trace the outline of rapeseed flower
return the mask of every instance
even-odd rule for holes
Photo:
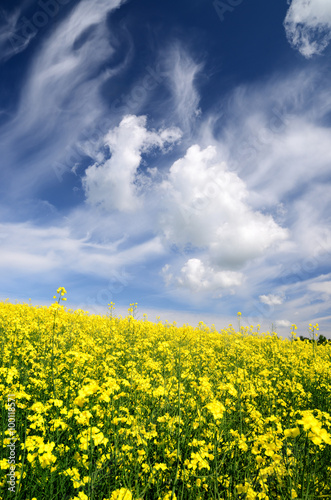
[[[80,492],[79,491],[78,496],[73,497],[71,500],[89,500],[89,498],[84,492]]]
[[[114,491],[111,496],[109,500],[131,500],[133,499],[132,494],[129,489],[124,488],[120,488],[120,489]],[[103,499],[106,500],[108,499]]]
[[[216,400],[206,405],[206,407],[212,414],[215,419],[216,420],[221,419],[223,416],[225,409],[224,405],[220,402]]]

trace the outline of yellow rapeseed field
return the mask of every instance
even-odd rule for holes
[[[279,338],[276,333],[260,333],[251,328],[227,328],[219,332],[201,323],[196,327],[156,323],[135,319],[133,303],[126,318],[115,316],[111,304],[109,316],[90,315],[82,310],[72,311],[61,305],[67,291],[59,287],[55,303],[49,307],[34,307],[28,304],[0,303],[1,356],[0,361],[1,417],[0,498],[20,500],[159,500],[306,499],[331,499],[331,346]]]

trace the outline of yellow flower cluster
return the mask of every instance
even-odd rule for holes
[[[303,418],[297,421],[298,424],[302,424],[305,431],[309,431],[308,434],[308,438],[315,444],[320,446],[324,443],[331,445],[331,437],[328,433],[325,428],[322,428],[322,423],[318,419],[313,416],[311,411],[303,411]]]
[[[62,304],[66,290],[61,286],[57,291],[57,302],[49,307],[33,307],[28,304],[0,303],[1,354],[0,359],[0,405],[3,419],[0,446],[0,468],[4,473],[0,481],[0,498],[7,498],[9,461],[9,445],[14,449],[17,496],[29,499],[58,498],[61,491],[67,500],[192,500],[331,498],[331,344],[320,345],[294,340],[296,327],[292,325],[292,340],[282,339],[274,332],[262,333],[257,329],[242,327],[238,313],[239,332],[231,326],[220,331],[200,323],[198,328],[149,322],[146,316],[140,321],[135,318],[136,303],[131,303],[128,318],[116,317],[112,302],[109,316],[89,315],[86,311],[66,309]],[[13,424],[8,428],[9,407]],[[9,406],[8,394],[15,401]],[[316,332],[318,324],[310,329]]]

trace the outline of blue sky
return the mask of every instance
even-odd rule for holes
[[[244,324],[260,323],[267,329],[274,327],[286,335],[294,322],[305,336],[309,323],[320,323],[322,333],[330,337],[331,264],[330,193],[331,169],[331,98],[330,77],[331,3],[326,0],[223,0],[184,0],[156,2],[151,0],[2,0],[0,11],[0,174],[0,298],[48,305],[57,287],[64,286],[68,292],[68,306],[96,312],[107,311],[107,303],[115,301],[117,313],[125,314],[130,303],[138,302],[138,317],[147,312],[149,318],[195,324],[201,320],[220,328],[235,320],[238,310],[242,312]]]

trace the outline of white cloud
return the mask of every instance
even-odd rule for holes
[[[318,282],[312,283],[308,285],[308,289],[315,292],[319,292],[329,296],[331,295],[331,281],[321,281],[323,282]]]
[[[270,192],[272,202],[277,202],[280,196],[284,195],[297,186],[314,178],[317,170],[320,174],[328,171],[331,158],[331,153],[328,145],[330,138],[330,132],[328,128],[312,123],[299,112],[297,117],[292,116],[287,118],[287,122],[281,134],[273,134],[269,132],[269,140],[256,149],[253,160],[257,168],[251,171],[248,182],[257,190],[261,188],[264,192],[268,188],[266,184],[271,176],[273,177],[273,188]],[[273,175],[276,169],[279,175]]]
[[[271,306],[277,305],[281,305],[282,304],[284,300],[283,297],[277,295],[271,294],[267,295],[261,295],[259,296],[260,302]]]
[[[213,143],[221,153],[232,171],[236,171],[246,184],[251,198],[258,205],[267,207],[283,201],[283,209],[287,208],[283,198],[295,190],[310,186],[317,175],[328,175],[331,158],[330,143],[330,130],[325,121],[331,109],[331,103],[329,87],[329,75],[317,77],[315,72],[309,70],[283,75],[275,75],[262,85],[258,84],[243,86],[233,90],[224,102],[224,124]],[[211,117],[202,127],[204,144],[212,144],[213,123],[217,121],[218,115],[212,112]]]
[[[57,110],[63,112],[78,113],[84,103],[83,110],[93,112],[93,101],[96,97],[100,84],[106,75],[88,82],[90,75],[109,57],[115,52],[108,40],[106,22],[107,14],[121,5],[125,0],[98,0],[92,4],[86,0],[82,0],[73,10],[44,44],[39,54],[35,57],[24,93],[22,109],[28,116],[24,123],[26,127],[33,125],[33,122],[45,117],[49,118],[49,111],[53,113]],[[84,42],[74,46],[76,42],[85,38]],[[89,27],[91,31],[87,34]]]
[[[219,291],[221,296],[221,291],[224,289],[232,289],[241,285],[243,281],[243,276],[240,272],[226,271],[216,271],[211,267],[204,264],[200,259],[194,258],[188,260],[182,268],[179,276],[176,280],[179,286],[186,288],[193,292],[212,292]]]
[[[301,54],[308,58],[314,55],[321,54],[328,44],[331,39],[331,4],[329,0],[292,0],[292,2],[286,16],[284,23],[287,37],[292,46],[300,51]]]
[[[151,132],[146,129],[146,116],[137,117],[131,114],[123,118],[119,126],[108,133],[105,138],[105,144],[109,149],[112,157],[100,164],[95,164],[87,169],[83,181],[84,188],[86,192],[87,200],[91,205],[100,205],[107,210],[118,210],[126,212],[133,212],[141,205],[135,181],[138,168],[142,159],[142,154],[147,152],[156,147],[162,148],[166,145],[179,139],[181,135],[179,129],[168,129],[157,132]]]
[[[313,259],[314,273],[322,264],[329,265],[326,253],[330,247],[329,217],[329,176],[331,157],[328,117],[331,110],[329,86],[329,78],[320,77],[308,70],[284,76],[274,75],[273,79],[261,85],[242,86],[231,93],[224,105],[225,110],[222,127],[213,142],[213,125],[217,119],[215,112],[203,125],[201,142],[205,145],[212,143],[217,150],[219,157],[224,158],[232,174],[236,174],[244,184],[247,194],[244,203],[252,207],[253,212],[271,215],[278,226],[287,227],[289,238],[281,243],[282,254],[281,259],[268,258],[268,262],[260,263],[264,270],[260,278],[260,284],[265,276],[269,276],[274,262],[279,266],[278,273],[274,277],[294,274],[307,274],[306,268],[311,264],[306,259]],[[255,297],[268,289],[255,291]]]
[[[291,322],[287,320],[276,320],[276,326],[279,327],[289,327],[291,326]]]
[[[288,238],[288,232],[275,223],[272,217],[252,210],[246,200],[248,192],[244,183],[236,173],[228,171],[226,164],[218,160],[216,148],[210,146],[202,151],[197,144],[188,149],[185,156],[177,161],[171,166],[167,180],[162,183],[161,187],[167,208],[161,219],[161,226],[166,239],[171,242],[182,247],[188,244],[207,250],[210,258],[211,265],[221,268],[230,269],[240,268],[251,260],[263,255],[272,247],[276,250],[277,244]]]
[[[133,243],[127,248],[118,248],[123,241],[123,232],[120,239],[111,242],[108,236],[108,242],[97,244],[90,240],[89,236],[81,237],[76,237],[73,233],[72,221],[69,219],[66,226],[51,226],[46,228],[38,227],[30,223],[12,224],[0,224],[0,267],[3,280],[16,280],[22,275],[33,275],[44,281],[54,275],[59,279],[72,273],[104,279],[111,278],[115,272],[124,267],[130,267],[140,262],[163,255],[164,250],[159,237],[153,237],[139,243]],[[82,220],[85,214],[81,212]],[[81,225],[85,221],[81,220]]]
[[[174,44],[171,49],[166,53],[166,62],[170,87],[172,93],[174,113],[177,115],[180,125],[183,129],[190,129],[193,119],[200,114],[199,105],[200,97],[196,87],[196,78],[204,65],[196,63],[178,44]]]
[[[185,264],[175,263],[175,269],[171,266],[165,268],[163,273],[166,284],[188,289],[197,292],[212,292],[226,290],[231,293],[244,284],[244,276],[241,270],[256,259],[277,252],[278,248],[289,236],[288,231],[276,224],[272,217],[252,209],[247,200],[249,194],[244,182],[233,172],[229,171],[225,162],[220,161],[216,147],[210,145],[203,150],[196,144],[188,149],[185,156],[174,162],[170,169],[166,178],[157,190],[161,194],[159,203],[163,208],[158,222],[165,242],[171,245],[175,244],[180,250],[199,251],[199,256],[188,259]]]

